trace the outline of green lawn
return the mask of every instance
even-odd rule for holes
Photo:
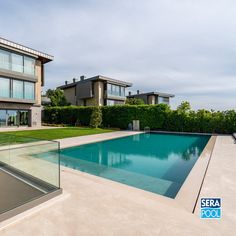
[[[67,127],[63,128],[50,129],[34,130],[15,131],[7,132],[0,132],[0,138],[2,134],[2,138],[5,134],[15,135],[21,137],[28,137],[37,139],[41,139],[50,140],[66,138],[80,136],[95,134],[105,133],[114,131],[115,130],[97,128],[81,127]]]

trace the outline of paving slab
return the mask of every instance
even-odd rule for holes
[[[89,135],[83,136],[75,137],[60,139],[54,140],[60,142],[60,147],[63,148],[71,147],[73,146],[86,144],[96,142],[112,139],[117,138],[133,135],[141,133],[143,133],[144,132],[134,131],[117,131],[113,132],[110,132],[106,133]]]
[[[99,177],[65,167],[62,167],[61,175],[62,187],[64,192],[68,193],[68,197],[59,201],[54,199],[50,200],[51,204],[41,210],[31,209],[29,214],[24,213],[24,216],[10,219],[8,227],[5,222],[0,223],[0,235],[5,236],[18,235],[16,236],[47,235],[53,236],[76,235],[129,235],[177,235],[185,236],[204,235],[208,236],[227,235],[236,235],[232,227],[236,225],[235,208],[235,198],[236,194],[235,177],[236,164],[235,159],[236,147],[231,136],[219,136],[216,141],[214,150],[205,180],[202,189],[201,196],[208,197],[222,197],[223,201],[223,218],[220,220],[201,220],[197,212],[198,205],[194,214],[188,211],[180,205],[175,200],[159,195]]]
[[[201,198],[222,198],[222,218],[218,220],[206,220],[211,227],[217,228],[226,235],[236,235],[236,145],[232,136],[218,136],[216,142],[215,147],[213,151],[212,156],[201,191],[196,208],[195,215],[200,216],[200,202]]]

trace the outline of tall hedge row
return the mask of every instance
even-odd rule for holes
[[[158,105],[141,105],[137,106],[133,105],[129,105],[105,106],[101,108],[103,117],[102,126],[105,127],[112,127],[116,128],[127,129],[128,125],[133,120],[140,120],[141,129],[147,126],[154,130],[178,131],[185,132],[221,133],[226,134],[236,132],[236,111],[232,110],[220,112],[218,111],[212,111],[202,110],[185,112],[181,112],[177,110],[171,110],[166,104],[160,104]],[[43,120],[45,123],[56,124],[64,124],[75,125],[76,123],[81,125],[88,126],[89,124],[91,115],[94,107],[82,107],[71,106],[67,107],[51,107],[45,108],[43,115]]]
[[[48,107],[43,110],[43,122],[53,124],[65,124],[72,125],[79,124],[84,126],[88,126],[90,122],[90,118],[94,107],[85,107],[71,106],[67,106],[65,107]]]

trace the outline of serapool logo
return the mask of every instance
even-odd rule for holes
[[[206,219],[217,219],[221,218],[221,198],[201,198],[201,216],[199,217]]]

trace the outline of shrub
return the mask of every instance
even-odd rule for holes
[[[51,99],[51,104],[48,106],[65,106],[70,104],[68,103],[64,94],[64,91],[58,88],[59,89],[51,90],[53,89],[48,89],[46,93],[46,96]]]
[[[94,128],[99,128],[97,127],[101,126],[102,122],[102,112],[100,107],[95,107],[92,112],[90,120],[90,126]]]

